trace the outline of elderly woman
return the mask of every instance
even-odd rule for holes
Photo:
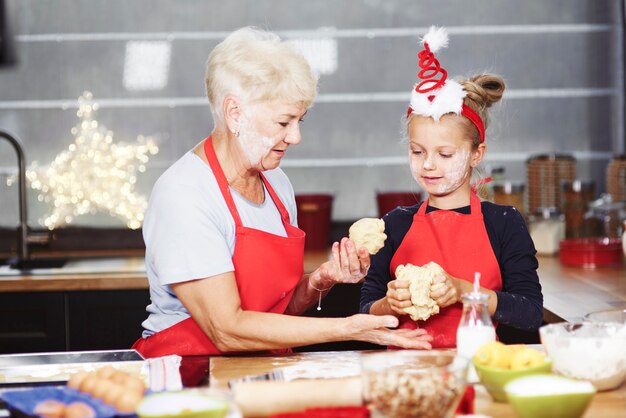
[[[355,340],[412,348],[430,348],[430,337],[422,330],[393,330],[398,324],[397,317],[359,314],[345,318],[315,318],[297,317],[337,283],[361,282],[368,270],[370,261],[366,248],[356,249],[353,242],[345,238],[333,244],[330,259],[310,274],[303,275],[304,234],[297,226],[294,190],[279,165],[289,146],[301,142],[299,125],[315,97],[317,81],[305,59],[274,34],[245,27],[232,33],[211,52],[207,61],[206,86],[215,126],[212,134],[170,167],[155,184],[145,219],[146,267],[150,284],[151,300],[143,335],[133,346],[145,356],[218,354],[229,352],[272,350],[332,341]]]

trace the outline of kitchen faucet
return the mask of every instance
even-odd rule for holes
[[[33,265],[29,248],[29,244],[35,243],[44,244],[48,243],[50,238],[48,233],[40,234],[30,233],[27,222],[27,206],[26,183],[26,168],[24,152],[20,142],[17,138],[4,131],[0,131],[0,138],[4,138],[12,145],[16,152],[18,160],[19,205],[19,216],[20,222],[18,238],[18,257],[10,262],[10,267],[17,269],[30,269]]]

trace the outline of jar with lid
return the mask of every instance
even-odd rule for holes
[[[608,194],[602,194],[599,198],[589,203],[589,210],[585,216],[596,221],[599,225],[596,235],[612,238],[620,238],[622,234],[622,224],[624,219],[626,219],[626,201],[615,201],[612,195]]]
[[[488,303],[489,295],[485,293],[475,292],[462,294],[463,309],[461,319],[457,331],[457,351],[459,355],[467,359],[471,359],[479,348],[486,343],[496,341],[496,335],[494,326],[489,314]]]
[[[553,255],[558,253],[560,240],[565,239],[565,218],[557,208],[552,207],[550,208],[544,208],[532,214],[529,220],[529,232],[535,246],[537,253],[541,255]]]
[[[520,213],[524,214],[524,183],[517,183],[509,181],[501,181],[493,184],[494,198],[494,203],[501,205],[514,206]]]
[[[457,352],[460,357],[467,359],[469,364],[468,373],[468,381],[473,382],[478,381],[478,377],[471,361],[477,350],[485,344],[496,340],[496,335],[495,328],[489,314],[488,303],[489,295],[476,291],[462,295],[463,308],[462,315],[457,330]]]
[[[593,181],[577,180],[566,180],[561,183],[562,197],[561,196],[562,207],[562,211],[565,217],[566,233],[566,238],[574,238],[589,237],[594,235],[594,224],[593,220],[585,216],[589,204],[594,198],[595,186]]]

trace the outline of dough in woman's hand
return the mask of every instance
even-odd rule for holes
[[[421,267],[410,264],[400,265],[396,268],[395,275],[397,280],[404,280],[410,282],[409,289],[413,306],[402,309],[409,314],[412,320],[426,320],[431,316],[439,313],[439,307],[435,301],[429,296],[433,279],[438,276],[445,274],[444,270],[435,262],[430,262]]]
[[[349,239],[355,243],[357,250],[364,246],[371,255],[375,254],[382,248],[387,237],[384,233],[385,225],[384,221],[382,219],[374,218],[362,218],[354,223],[349,229]]]

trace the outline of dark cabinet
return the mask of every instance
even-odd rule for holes
[[[21,353],[30,352],[128,349],[141,334],[141,323],[147,316],[145,309],[149,302],[149,290],[89,291],[6,293],[0,294],[0,353]]]
[[[65,306],[65,295],[61,292],[35,292],[31,293],[0,293],[0,353],[36,352],[43,351],[62,351],[66,349],[67,343],[66,339]]]

